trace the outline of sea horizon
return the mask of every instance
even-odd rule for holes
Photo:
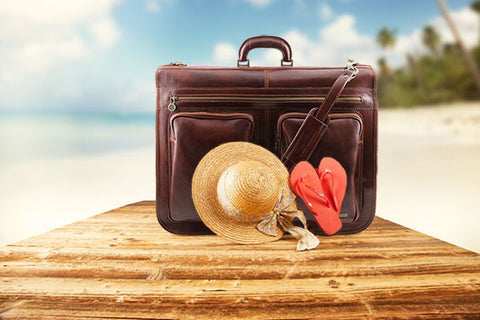
[[[142,112],[88,111],[52,111],[0,111],[0,145],[2,149],[0,156],[0,165],[4,166],[9,164],[35,160],[102,153],[110,151],[125,150],[146,147],[154,147],[155,119],[155,114]]]

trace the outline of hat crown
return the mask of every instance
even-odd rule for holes
[[[229,168],[225,178],[225,192],[232,205],[244,214],[257,216],[266,214],[272,210],[277,200],[280,186],[274,171],[263,163],[256,161],[240,161]]]

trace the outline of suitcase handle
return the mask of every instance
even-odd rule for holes
[[[239,58],[237,62],[237,66],[242,67],[249,67],[250,65],[249,59],[247,59],[248,54],[250,50],[257,48],[274,48],[279,50],[282,52],[283,58],[281,61],[281,66],[293,66],[293,64],[291,48],[287,41],[279,37],[263,35],[262,36],[252,37],[244,41],[239,50]]]

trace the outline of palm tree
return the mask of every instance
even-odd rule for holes
[[[473,4],[470,5],[471,9],[478,13],[479,15],[480,13],[480,1],[478,0],[475,1],[471,3]]]
[[[458,46],[457,44],[447,43],[446,42],[443,46],[442,52],[445,54],[450,54],[455,53],[459,51]]]
[[[385,50],[392,48],[395,46],[396,42],[395,32],[387,27],[383,26],[379,31],[377,37],[377,43]],[[388,76],[390,72],[387,62],[385,57],[381,57],[378,61],[378,62],[380,69],[380,73],[384,76]]]
[[[388,76],[390,74],[390,70],[386,62],[386,60],[384,57],[380,57],[377,62],[380,70],[380,74],[383,76]]]
[[[480,15],[480,0],[475,0],[477,1],[472,2],[470,6],[470,8],[478,14]]]
[[[383,49],[393,48],[394,47],[396,43],[395,32],[387,27],[383,26],[379,31],[377,37],[377,41]]]
[[[437,0],[438,5],[449,27],[452,32],[461,51],[467,64],[476,85],[477,89],[480,94],[480,72],[472,56],[469,51],[466,47],[454,22],[449,12],[444,0]]]
[[[440,55],[439,54],[440,37],[439,35],[433,26],[429,25],[423,29],[422,38],[422,40],[425,46],[436,56]]]
[[[414,76],[415,78],[415,82],[419,95],[422,99],[425,95],[425,89],[423,83],[423,79],[420,68],[419,68],[417,60],[412,54],[407,54],[407,61],[410,71]]]

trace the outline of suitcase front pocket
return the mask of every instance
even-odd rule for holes
[[[170,139],[169,146],[169,167],[170,187],[169,198],[170,218],[176,222],[196,221],[200,220],[196,212],[191,195],[191,181],[195,168],[205,154],[220,144],[237,141],[251,141],[254,129],[254,121],[252,115],[245,113],[218,113],[196,112],[183,112],[172,114],[169,124],[169,135]]]
[[[314,167],[318,167],[320,160],[324,157],[332,157],[341,163],[347,174],[347,187],[340,214],[341,222],[348,223],[353,222],[358,215],[361,198],[361,170],[362,166],[361,161],[362,157],[363,129],[362,120],[358,114],[352,113],[332,113],[330,117],[329,125],[325,134],[310,158],[309,161]],[[278,121],[277,153],[281,157],[294,137],[306,116],[306,113],[288,113],[281,116]],[[315,221],[313,217],[301,199],[299,199],[299,208],[304,211],[309,221]]]

